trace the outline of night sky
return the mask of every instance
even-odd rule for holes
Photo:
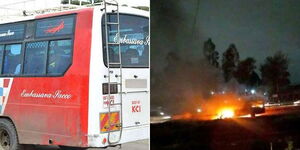
[[[263,63],[265,58],[272,55],[279,50],[287,54],[290,61],[289,67],[291,84],[300,84],[300,1],[296,0],[251,0],[247,1],[235,0],[190,0],[186,1],[176,0],[164,0],[170,3],[176,3],[177,9],[170,9],[179,15],[175,17],[176,23],[170,23],[170,29],[166,28],[152,29],[158,28],[160,23],[156,23],[151,22],[152,44],[158,44],[151,47],[152,53],[152,67],[158,66],[159,62],[163,62],[165,56],[168,51],[178,51],[184,58],[193,59],[202,54],[203,42],[211,37],[216,46],[216,50],[220,52],[220,56],[228,48],[229,44],[234,43],[239,51],[241,60],[251,56],[257,60],[257,69]],[[151,1],[151,12],[158,8],[156,1]],[[177,30],[172,32],[165,30]],[[172,16],[172,11],[168,13]],[[152,39],[158,37],[160,39]],[[197,8],[197,3],[199,7]]]

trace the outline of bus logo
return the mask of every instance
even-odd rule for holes
[[[65,27],[64,21],[62,19],[60,23],[60,24],[54,27],[48,28],[50,29],[45,30],[45,33],[49,33],[53,34],[60,31],[61,30]]]
[[[15,32],[11,32],[11,30],[8,30],[8,31],[4,33],[0,33],[0,37],[12,36],[16,33]]]
[[[132,113],[139,112],[141,112],[141,104],[139,100],[134,100],[136,101],[132,101],[132,108],[131,106],[132,110]]]

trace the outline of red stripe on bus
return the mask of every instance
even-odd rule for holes
[[[3,84],[4,88],[6,88],[10,85],[9,84],[10,79],[4,79],[4,86]]]
[[[109,116],[108,118],[108,114],[105,114],[104,118],[101,120],[101,125],[100,123],[101,129],[105,127],[104,126],[108,120]]]

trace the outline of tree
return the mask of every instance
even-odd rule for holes
[[[256,67],[255,62],[257,61],[253,58],[249,57],[244,60],[239,62],[237,68],[236,72],[234,74],[235,77],[240,84],[243,84],[247,86],[248,87],[255,87],[259,85],[260,83],[260,79],[256,72],[255,71]]]
[[[253,71],[250,76],[248,83],[247,81],[247,86],[251,88],[260,86],[262,81],[261,80],[258,74],[254,71]]]
[[[227,82],[233,77],[233,76],[239,61],[239,54],[237,50],[235,45],[233,44],[231,44],[227,50],[223,53],[222,65],[223,75],[226,83]]]
[[[269,87],[271,93],[275,94],[276,92],[277,94],[281,87],[282,88],[287,86],[291,83],[290,82],[289,78],[290,74],[288,71],[288,57],[280,51],[274,54],[274,56],[271,56],[267,57],[264,63],[260,68],[262,79],[263,84]]]
[[[203,52],[206,59],[209,63],[210,64],[213,66],[215,66],[217,69],[219,66],[218,60],[219,58],[219,53],[215,50],[216,46],[215,45],[210,38],[208,40],[204,42]]]

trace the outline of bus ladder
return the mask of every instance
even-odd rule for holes
[[[118,127],[120,131],[119,132],[118,140],[113,142],[110,140],[111,132],[114,132],[109,130],[108,133],[108,144],[113,145],[111,144],[116,144],[120,142],[122,134],[123,123],[122,114],[122,66],[122,62],[120,40],[120,21],[119,6],[117,1],[113,0],[111,1],[113,2],[108,2],[104,0],[105,20],[105,24],[106,42],[106,52],[108,73],[107,77],[108,79],[108,118],[109,128],[112,126]],[[117,91],[120,96],[120,102],[118,103],[114,103],[112,104],[110,100],[111,92],[111,65],[115,66],[119,66],[119,75],[114,76],[120,81],[116,85],[120,87],[118,91]],[[112,106],[116,106],[119,105],[120,107],[119,118],[120,116],[120,123],[118,124],[113,124],[111,121],[111,108]],[[118,37],[117,41],[111,42],[107,39],[109,38],[108,33],[108,26],[110,25],[117,26],[117,33]],[[119,62],[110,62],[110,52],[109,47],[112,46],[117,46],[118,48]],[[109,22],[108,20],[108,16],[107,12],[108,12],[107,8],[109,5],[112,6],[116,7],[116,10],[112,10],[112,14],[116,14],[117,18],[117,22]]]

